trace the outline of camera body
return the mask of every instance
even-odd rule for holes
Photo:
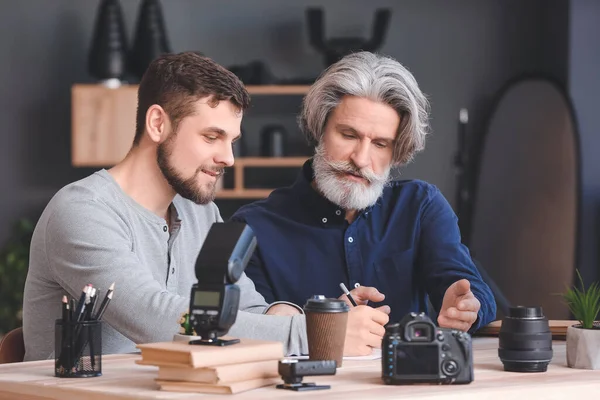
[[[409,313],[398,323],[388,325],[382,343],[382,378],[385,384],[394,385],[427,383],[444,384],[468,384],[474,380],[471,336],[467,333],[457,330],[437,327],[426,314]]]

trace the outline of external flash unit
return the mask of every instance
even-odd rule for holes
[[[223,340],[218,338],[227,333],[236,319],[239,306],[240,290],[236,283],[242,275],[256,247],[257,241],[252,229],[244,223],[236,222],[226,222],[224,223],[213,223],[196,260],[195,271],[198,282],[192,286],[190,300],[190,323],[200,339],[190,341],[189,344],[224,346],[239,343],[239,339]]]

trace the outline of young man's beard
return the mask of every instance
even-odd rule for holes
[[[315,183],[317,188],[328,200],[346,210],[362,210],[375,204],[381,195],[385,186],[389,182],[390,170],[389,166],[381,176],[369,170],[361,170],[354,165],[351,161],[332,161],[327,158],[324,146],[321,142],[316,148],[316,152],[313,161],[313,167]],[[350,173],[366,179],[367,183],[356,182],[341,177],[346,173]]]
[[[217,168],[212,166],[199,166],[190,178],[183,178],[171,163],[170,158],[172,153],[173,141],[175,138],[175,133],[171,133],[168,139],[159,145],[157,151],[157,163],[162,173],[169,184],[177,194],[197,204],[207,204],[213,201],[216,195],[216,183],[225,171],[221,168]],[[202,173],[202,169],[220,174],[214,182],[203,185],[198,184],[198,175]]]

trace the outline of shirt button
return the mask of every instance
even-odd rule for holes
[[[327,218],[323,218],[322,221],[323,223],[327,223]]]
[[[336,210],[335,214],[336,212],[336,215],[339,215],[337,216],[341,215],[341,210]]]
[[[164,226],[163,229],[164,232],[167,232],[167,228],[168,230],[167,226]]]
[[[175,272],[174,266],[172,269],[172,274],[176,273]]]
[[[355,289],[356,288],[360,287],[360,283],[356,282],[354,285]]]
[[[349,237],[348,240],[348,242],[352,243],[353,242],[353,238],[351,237]]]

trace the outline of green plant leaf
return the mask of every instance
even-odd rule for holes
[[[600,312],[600,287],[597,282],[592,283],[589,288],[586,289],[579,271],[577,271],[581,289],[577,287],[567,288],[566,292],[562,295],[570,311],[573,315],[581,324],[583,329],[592,329],[594,321]]]
[[[0,336],[10,330],[22,325],[21,313],[23,298],[23,291],[29,263],[29,252],[31,240],[34,229],[34,223],[27,219],[21,219],[14,224],[12,234],[0,250]]]

